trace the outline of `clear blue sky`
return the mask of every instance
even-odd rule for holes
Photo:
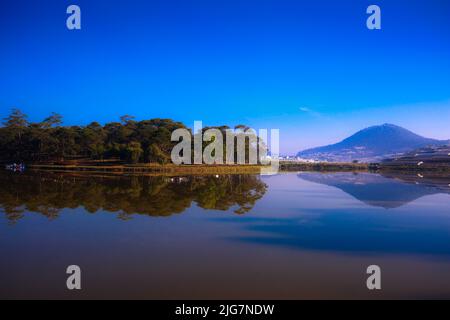
[[[63,114],[66,124],[86,124],[93,119],[103,123],[117,120],[120,115],[131,114],[140,119],[159,117],[172,118],[191,125],[194,120],[201,120],[207,125],[244,123],[259,128],[280,128],[282,153],[294,153],[303,148],[335,142],[361,128],[386,122],[397,124],[429,137],[450,139],[450,0],[399,1],[299,0],[164,0],[158,1],[114,0],[29,1],[19,0],[2,0],[0,6],[0,115],[3,119],[12,107],[18,107],[28,114],[31,121],[39,121],[53,111]],[[66,7],[71,4],[80,5],[82,13],[82,31],[69,31],[66,27]],[[366,28],[366,7],[371,4],[380,5],[382,12],[382,30],[371,31]]]

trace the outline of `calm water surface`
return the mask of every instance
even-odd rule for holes
[[[392,176],[364,173],[293,173],[270,176],[249,175],[178,177],[102,177],[49,173],[20,173],[0,172],[0,298],[120,298],[197,299],[228,298],[232,299],[367,298],[450,298],[450,178],[445,176]],[[66,290],[66,267],[73,263],[82,268],[82,290],[75,292]],[[366,267],[373,263],[382,268],[382,290],[374,292],[366,289]]]

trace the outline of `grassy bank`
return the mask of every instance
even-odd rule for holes
[[[32,164],[27,166],[28,169],[35,170],[62,171],[122,174],[160,174],[177,175],[238,174],[259,174],[264,166],[258,165],[180,165],[169,164],[165,165],[155,164],[108,164],[99,162],[90,164]],[[372,172],[376,171],[385,172],[397,172],[414,173],[427,172],[446,173],[450,172],[450,165],[431,166],[427,165],[421,166],[372,164],[364,163],[333,163],[329,162],[313,163],[280,161],[279,172],[296,172],[300,171],[323,172]]]
[[[128,164],[118,165],[53,165],[49,164],[43,165],[38,165],[29,165],[28,168],[32,170],[66,171],[71,171],[97,173],[133,174],[167,174],[171,175],[208,174],[256,174],[260,173],[261,167],[260,165],[177,165],[169,164],[165,165],[153,164],[140,164],[132,165]]]
[[[294,162],[280,162],[280,171],[308,171],[331,172],[359,171],[382,172],[419,173],[427,172],[436,173],[450,173],[450,163],[424,163],[419,166],[416,163],[412,164],[374,163],[345,163],[323,162],[316,163]]]
[[[280,171],[324,171],[328,172],[347,171],[363,171],[376,170],[377,166],[372,164],[364,163],[344,163],[320,162],[314,163],[304,162],[282,161],[280,163]]]
[[[28,166],[29,169],[34,170],[65,171],[71,171],[97,173],[135,174],[232,174],[256,174],[260,173],[263,166],[259,165],[177,165],[169,164],[165,165],[153,164],[109,164],[97,162],[88,164],[32,164]],[[368,171],[370,166],[367,164],[343,163],[320,163],[280,162],[280,171],[288,172],[295,171]]]

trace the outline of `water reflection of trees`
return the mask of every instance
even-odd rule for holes
[[[10,221],[17,221],[27,212],[38,212],[49,218],[54,218],[58,217],[62,209],[82,207],[91,214],[101,210],[118,213],[120,218],[127,219],[133,214],[140,214],[152,216],[167,216],[182,212],[191,206],[192,202],[205,209],[224,210],[232,209],[236,214],[243,214],[251,210],[257,200],[264,196],[267,186],[255,175],[189,176],[185,177],[115,176],[104,176],[100,177],[49,173],[24,174],[20,175],[7,172],[0,172],[0,207]]]

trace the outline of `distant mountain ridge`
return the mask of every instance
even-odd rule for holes
[[[360,131],[336,144],[329,145],[305,150],[298,153],[298,157],[317,160],[338,162],[340,161],[345,162],[357,160],[363,162],[368,162],[379,161],[390,157],[394,157],[410,151],[428,146],[436,146],[449,144],[450,140],[440,140],[423,137],[401,127],[391,124],[387,124],[369,127]]]

